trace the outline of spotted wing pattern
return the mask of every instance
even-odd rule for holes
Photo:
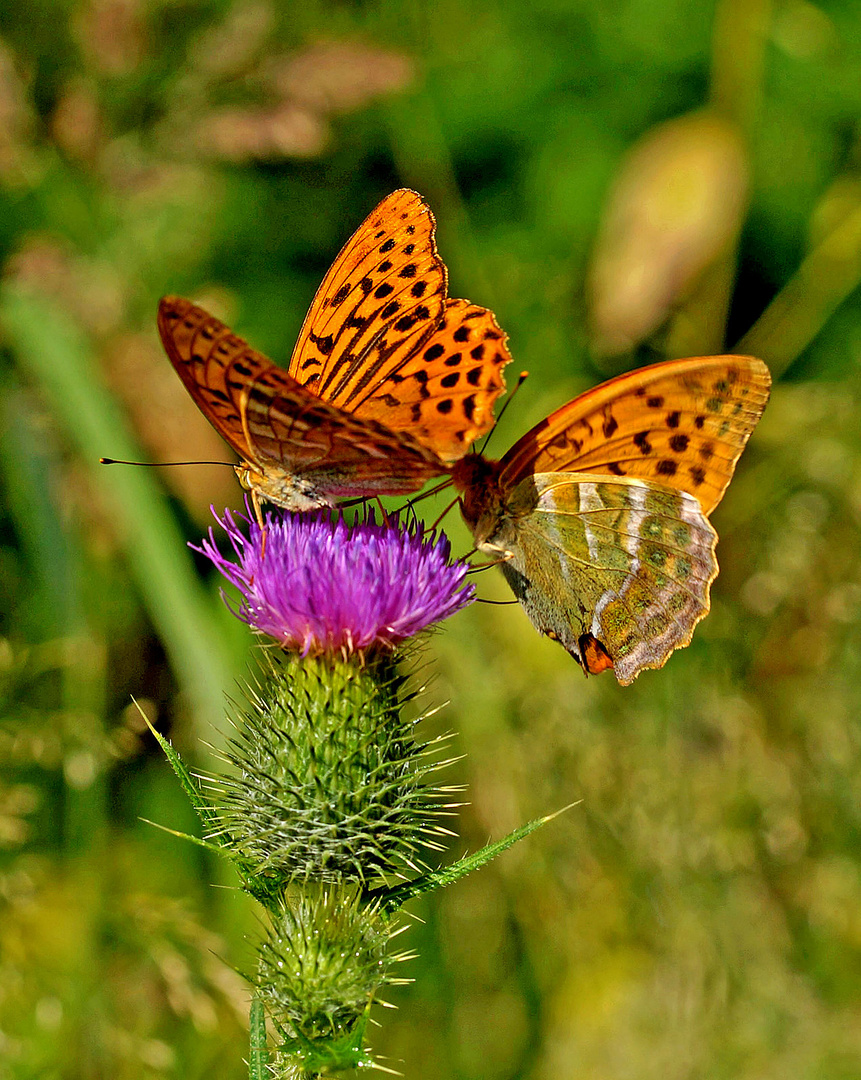
[[[347,242],[323,281],[311,305],[286,372],[275,365],[200,308],[180,298],[166,297],[159,308],[159,329],[169,357],[201,410],[243,459],[238,475],[254,494],[293,510],[328,504],[345,495],[402,494],[417,490],[431,477],[447,472],[468,450],[472,442],[493,427],[493,403],[504,390],[502,368],[510,361],[505,338],[491,312],[462,300],[446,300],[447,271],[434,246],[434,218],[419,194],[402,188],[383,200]]]
[[[510,359],[503,335],[491,312],[462,300],[446,300],[447,273],[435,247],[435,220],[423,199],[416,193],[402,188],[382,201],[345,245],[319,288],[304,323],[287,371],[320,397],[358,416],[373,418],[394,431],[408,431],[448,463],[462,456],[472,442],[493,427],[492,403],[505,390],[501,370]]]
[[[424,200],[416,193],[403,188],[390,194],[374,209],[344,246],[319,287],[308,312],[288,366],[289,373],[314,393],[350,411],[370,384],[380,382],[433,333],[443,314],[447,287],[447,271],[435,248],[435,220]]]
[[[420,350],[404,361],[398,370],[390,373],[385,382],[368,389],[355,411],[356,416],[375,419],[396,431],[408,430],[423,444],[431,447],[444,461],[451,463],[464,455],[473,441],[493,427],[493,403],[505,388],[502,370],[511,358],[506,346],[506,336],[497,324],[492,312],[463,300],[451,299],[446,302],[442,319],[432,336],[424,342]]]
[[[319,398],[201,308],[178,297],[167,297],[160,301],[158,327],[167,353],[198,407],[245,462],[239,474],[263,497],[294,510],[329,503],[335,498],[359,494],[399,494],[417,490],[426,480],[446,470],[439,458],[406,432],[395,433],[372,418],[359,419]]]
[[[501,483],[509,488],[532,472],[579,471],[640,478],[695,495],[707,517],[718,504],[732,476],[736,462],[767,403],[771,381],[767,367],[758,359],[741,356],[718,356],[669,361],[644,368],[609,381],[571,401],[526,434],[502,459]]]

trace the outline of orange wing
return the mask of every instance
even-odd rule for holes
[[[289,374],[320,397],[351,411],[356,398],[372,383],[379,384],[435,330],[442,317],[446,298],[447,271],[435,248],[435,221],[425,201],[414,191],[399,189],[384,199],[363,222],[342,249],[318,289],[304,321],[288,367]]]
[[[377,206],[345,245],[319,288],[306,317],[288,368],[290,374],[320,397],[355,415],[375,419],[393,431],[408,431],[449,464],[464,455],[473,441],[493,428],[493,403],[505,389],[501,369],[511,359],[492,313],[462,300],[446,300],[447,271],[435,248],[435,220],[422,197],[403,188],[392,193]]]
[[[768,400],[771,381],[767,367],[758,359],[741,356],[716,356],[667,361],[617,377],[572,400],[528,432],[502,457],[500,483],[509,490],[529,474],[566,471],[636,477],[693,494],[707,516],[716,508],[730,480],[737,461]]]
[[[251,484],[264,498],[297,509],[302,500],[318,505],[339,497],[360,494],[399,494],[417,490],[428,479],[447,470],[438,457],[406,432],[393,432],[372,418],[361,420],[320,399],[202,309],[181,298],[167,297],[160,302],[158,326],[167,354],[199,408],[256,475]]]
[[[493,403],[506,390],[502,370],[511,360],[506,344],[506,336],[498,325],[492,312],[463,300],[447,300],[442,320],[432,336],[424,342],[419,352],[408,358],[380,384],[367,388],[355,408],[355,416],[376,419],[395,431],[407,430],[449,464],[463,457],[473,442],[493,427]]]

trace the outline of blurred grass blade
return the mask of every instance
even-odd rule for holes
[[[856,206],[805,258],[795,273],[772,301],[756,323],[736,345],[734,351],[763,357],[775,375],[783,373],[813,340],[840,305],[861,283],[861,207]]]
[[[194,709],[197,720],[215,724],[223,711],[223,689],[232,682],[233,671],[229,651],[213,604],[196,577],[186,543],[150,469],[106,469],[97,463],[102,454],[133,458],[140,454],[113,400],[100,381],[90,346],[79,328],[68,317],[34,293],[8,284],[0,292],[0,326],[23,371],[44,390],[74,445],[92,465],[93,478],[116,513],[118,533],[124,545],[129,567],[150,617],[166,647],[175,672]],[[199,732],[211,741],[213,731]]]

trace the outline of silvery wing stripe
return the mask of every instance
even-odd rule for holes
[[[638,481],[633,481],[629,490],[631,505],[631,515],[636,522],[636,530],[621,533],[622,544],[624,548],[634,561],[632,565],[632,573],[636,573],[639,563],[637,557],[640,547],[640,539],[639,532],[645,512],[648,489],[644,484]]]
[[[638,555],[640,544],[639,530],[644,516],[648,491],[646,485],[633,479],[626,486],[630,496],[631,507],[630,511],[632,528],[618,532],[622,547],[632,559],[630,570],[619,588],[609,588],[603,592],[596,605],[590,631],[595,638],[602,640],[601,615],[609,602],[619,596],[637,573],[640,565]]]
[[[716,535],[701,510],[697,499],[683,492],[677,492],[678,519],[691,526],[690,541],[681,549],[686,557],[700,568],[702,576],[694,580],[689,574],[685,583],[669,575],[663,587],[656,590],[651,603],[638,620],[642,627],[652,626],[663,617],[666,621],[662,631],[641,638],[631,650],[614,661],[615,672],[620,682],[627,685],[643,668],[660,667],[673,650],[690,642],[694,628],[709,610],[709,591],[711,582],[717,574],[717,565],[714,553]],[[673,608],[673,600],[681,596],[685,598],[682,606]],[[626,588],[620,598],[624,604]]]
[[[605,503],[598,492],[598,485],[594,483],[578,483],[579,503],[579,514],[584,514],[605,508]],[[593,562],[597,561],[599,554],[599,542],[593,531],[589,522],[584,519],[583,524],[586,539],[590,558]]]

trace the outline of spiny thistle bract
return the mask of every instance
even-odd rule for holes
[[[217,778],[214,802],[218,808],[218,841],[242,859],[253,874],[276,875],[283,883],[294,878],[327,883],[358,882],[366,888],[379,887],[420,868],[420,849],[442,849],[440,839],[448,833],[438,821],[452,810],[444,804],[451,792],[426,784],[429,774],[449,763],[439,759],[440,740],[428,745],[415,741],[414,722],[404,719],[400,710],[411,694],[388,656],[362,666],[339,658],[286,658],[269,652],[264,660],[263,676],[242,714],[225,755],[233,773]]]

